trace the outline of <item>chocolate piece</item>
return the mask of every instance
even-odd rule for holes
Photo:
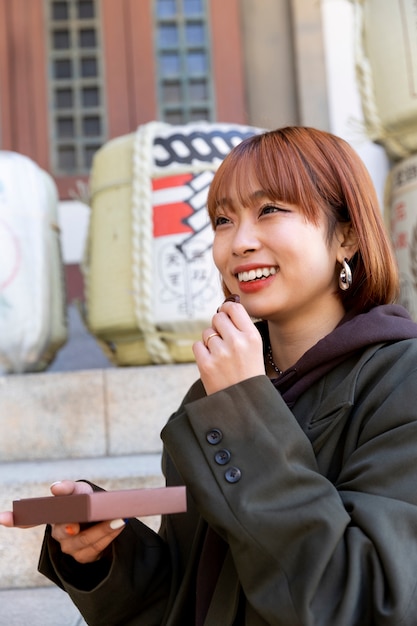
[[[227,302],[233,302],[240,303],[240,296],[236,294],[232,294],[226,298],[223,302],[222,304],[226,303]],[[219,313],[222,305],[220,305],[217,309],[217,313]]]
[[[164,488],[149,488],[133,490],[126,490],[95,492],[91,494],[80,494],[65,496],[52,496],[17,500],[13,501],[14,526],[29,526],[50,523],[78,523],[95,522],[114,519],[186,512],[186,487],[166,487]]]
[[[236,294],[232,294],[226,298],[224,302],[229,302],[229,301],[233,302],[240,303],[240,296]]]

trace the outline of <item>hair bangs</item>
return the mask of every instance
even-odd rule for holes
[[[298,206],[309,221],[316,222],[320,213],[320,206],[322,201],[308,167],[308,163],[292,145],[276,134],[268,132],[264,134],[253,136],[243,141],[233,149],[221,164],[211,185],[208,196],[208,210],[210,218],[213,223],[217,208],[229,202],[231,187],[238,203],[242,206],[249,206],[254,192],[260,189],[272,200]]]

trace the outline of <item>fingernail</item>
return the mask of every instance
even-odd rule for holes
[[[76,534],[76,532],[73,526],[69,525],[66,525],[65,528],[66,533],[72,536]]]
[[[120,518],[118,519],[112,520],[109,525],[112,530],[114,530],[122,528],[125,524],[125,520],[124,520]]]
[[[60,484],[62,481],[57,481],[53,482],[50,486],[50,488],[51,488],[56,485]]]

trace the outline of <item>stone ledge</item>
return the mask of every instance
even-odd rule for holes
[[[0,461],[25,461],[32,460],[115,456],[129,454],[153,453],[161,450],[159,433],[171,413],[175,411],[190,386],[198,377],[197,366],[193,363],[182,364],[146,366],[130,368],[87,370],[74,372],[30,374],[0,377],[0,420],[2,436],[0,440]]]

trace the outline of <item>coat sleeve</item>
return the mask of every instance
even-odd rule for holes
[[[101,559],[95,563],[84,565],[78,564],[72,559],[61,552],[59,545],[50,535],[50,529],[47,528],[42,548],[39,565],[39,571],[67,592],[83,616],[87,624],[91,626],[158,626],[162,625],[170,590],[171,567],[167,547],[162,539],[138,520],[130,520],[126,527],[113,543],[109,558]]]
[[[255,377],[204,398],[185,404],[161,433],[165,444],[204,518],[229,544],[238,576],[250,607],[271,626],[360,626],[364,624],[414,626],[417,612],[416,576],[417,566],[417,467],[414,456],[417,448],[416,394],[415,373],[404,377],[404,369],[397,380],[366,382],[350,417],[362,426],[352,428],[350,451],[346,452],[338,482],[334,485],[320,470],[312,443],[267,377]]]

